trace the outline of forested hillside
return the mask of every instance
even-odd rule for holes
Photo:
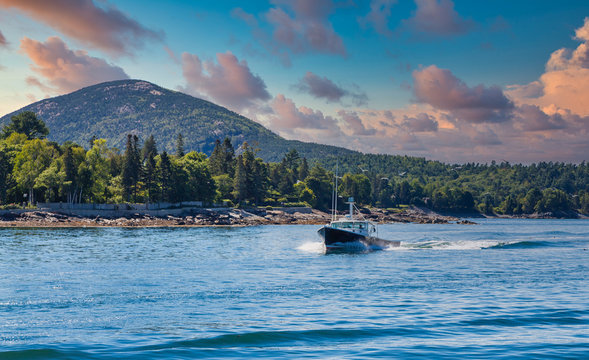
[[[329,210],[335,176],[338,175],[338,190],[343,199],[352,195],[360,205],[390,208],[411,204],[429,207],[436,210],[509,214],[551,213],[555,216],[575,216],[576,212],[589,214],[589,168],[587,164],[540,163],[528,166],[503,163],[450,165],[413,157],[356,154],[326,157],[310,161],[295,149],[277,155],[282,159],[278,162],[266,162],[256,155],[256,149],[244,143],[238,153],[230,138],[217,139],[210,155],[185,149],[182,137],[177,137],[173,153],[161,149],[154,135],[144,139],[132,134],[127,134],[124,151],[109,147],[105,139],[94,139],[88,151],[74,142],[57,143],[46,140],[49,130],[33,112],[24,112],[10,118],[10,123],[3,127],[0,142],[0,203],[9,207],[26,202],[47,201],[109,203],[132,202],[177,202],[198,200],[210,203],[223,201],[234,205],[293,206],[308,205],[321,210]]]

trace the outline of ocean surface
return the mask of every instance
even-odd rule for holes
[[[326,254],[316,233],[319,226],[262,226],[238,228],[148,228],[0,229],[0,359],[253,358],[319,358],[323,359],[404,358],[456,359],[461,358],[533,359],[589,358],[589,220],[534,220],[474,219],[479,225],[437,225],[393,224],[379,226],[381,238],[403,241],[400,248],[364,253]]]

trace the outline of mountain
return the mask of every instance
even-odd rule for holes
[[[236,148],[245,141],[260,149],[258,155],[267,161],[279,161],[287,151],[294,147],[301,155],[311,159],[318,159],[327,156],[343,156],[357,153],[347,149],[331,146],[284,139],[257,123],[225,108],[204,100],[179,92],[166,89],[143,80],[120,80],[93,85],[68,94],[38,101],[0,118],[0,126],[7,124],[11,116],[24,111],[33,111],[45,122],[50,131],[48,138],[59,143],[72,141],[87,147],[92,137],[107,139],[108,146],[114,146],[124,150],[127,134],[135,134],[144,139],[151,135],[155,137],[159,150],[174,151],[178,133],[182,134],[186,151],[196,150],[210,154],[217,139],[229,137]]]

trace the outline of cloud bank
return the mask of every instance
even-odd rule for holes
[[[466,33],[475,27],[475,23],[471,20],[462,18],[455,10],[453,1],[449,0],[415,0],[417,8],[411,17],[403,22],[406,27],[421,35],[434,36],[445,36],[460,35]]]
[[[261,46],[267,51],[278,58],[287,67],[291,66],[291,56],[312,53],[319,53],[347,57],[347,52],[343,40],[335,31],[329,18],[337,7],[332,0],[271,0],[272,8],[260,15],[260,21],[253,15],[246,12],[240,8],[234,8],[231,13],[233,17],[240,19],[250,26],[254,37]],[[251,53],[253,45],[250,44],[247,47]]]
[[[245,60],[240,61],[231,52],[217,54],[217,64],[213,61],[202,61],[196,54],[182,53],[182,66],[184,78],[187,84],[185,90],[195,95],[209,98],[235,111],[242,111],[249,107],[255,106],[257,102],[270,100],[271,96],[267,91],[265,82],[258,76],[253,74]]]
[[[80,88],[102,82],[129,78],[122,68],[108,63],[102,59],[90,56],[85,51],[79,50],[74,51],[69,49],[65,43],[58,37],[51,37],[44,43],[24,37],[21,41],[20,48],[33,62],[31,69],[42,77],[48,84],[34,77],[27,78],[27,84],[37,86],[47,94],[59,94],[71,92]]]
[[[529,84],[509,86],[507,93],[514,98],[516,102],[532,104],[545,108],[553,107],[569,110],[582,116],[589,116],[589,104],[587,100],[589,93],[589,17],[586,17],[581,27],[576,30],[574,38],[581,42],[576,49],[561,48],[552,53],[546,65],[546,70],[539,79]]]
[[[495,86],[487,87],[480,85],[471,88],[446,69],[441,69],[433,65],[413,72],[414,85],[414,93],[418,101],[428,104],[438,109],[450,111],[457,119],[476,123],[491,122],[502,122],[508,120],[514,107],[513,103],[505,96],[500,88]]]
[[[337,85],[332,81],[326,77],[321,77],[311,72],[307,72],[303,78],[294,87],[298,90],[309,94],[315,97],[323,99],[329,102],[341,102],[345,99],[350,99],[353,104],[357,106],[366,105],[368,99],[365,93],[358,91],[347,90],[342,87]]]
[[[16,9],[58,30],[63,34],[88,46],[105,51],[113,55],[131,54],[133,50],[140,48],[148,41],[159,41],[163,40],[163,34],[146,28],[111,5],[108,5],[106,9],[99,7],[91,0],[53,0],[49,1],[43,0],[0,0],[0,7]]]

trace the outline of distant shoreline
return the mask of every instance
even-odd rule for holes
[[[101,212],[102,215],[83,215],[83,211],[17,210],[8,210],[0,212],[0,227],[8,228],[15,227],[159,227],[178,226],[182,227],[201,226],[244,226],[298,224],[319,225],[328,223],[331,219],[331,214],[310,208],[267,208],[246,208],[242,209],[234,208],[190,208],[180,214],[171,214],[154,216],[146,212],[131,212],[121,216],[119,212]],[[470,223],[455,216],[446,216],[431,212],[426,212],[416,208],[410,208],[398,213],[389,212],[379,209],[373,209],[367,213],[361,214],[365,219],[380,223],[402,222],[407,223],[425,223],[440,224],[456,222]]]
[[[291,211],[287,208],[276,209],[254,208],[239,209],[235,208],[204,208],[196,210],[191,209],[180,216],[169,215],[163,216],[155,216],[138,212],[123,216],[83,216],[78,214],[43,210],[5,210],[0,213],[0,228],[52,228],[105,227],[190,227],[279,225],[292,224],[319,225],[328,223],[331,219],[331,214],[310,208],[298,208]],[[363,214],[366,219],[379,223],[460,224],[476,224],[476,218],[512,218],[531,219],[570,218],[587,219],[587,217],[579,214],[575,217],[551,216],[552,214],[534,214],[530,216],[488,216],[477,213],[441,214],[425,209],[411,207],[400,212],[391,212],[380,209],[365,210]]]

